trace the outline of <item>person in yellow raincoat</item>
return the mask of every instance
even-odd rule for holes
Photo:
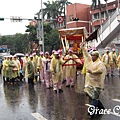
[[[9,56],[9,60],[8,63],[9,71],[8,69],[9,75],[8,74],[10,81],[11,84],[14,84],[16,76],[15,70],[16,71],[15,69],[14,69],[16,65],[15,64],[13,58],[13,56]]]
[[[114,76],[114,70],[117,64],[117,57],[115,49],[113,48],[109,55],[110,55],[110,64],[111,70],[110,68],[111,72],[111,76]]]
[[[27,53],[26,53],[24,58],[23,59],[23,66],[22,70],[24,78],[24,81],[27,77],[27,70],[26,65],[27,67],[27,62],[29,61],[29,57]]]
[[[63,70],[63,78],[62,83],[65,83],[66,81],[66,74],[67,70],[66,72],[66,67],[64,63]],[[66,51],[66,52],[62,57],[63,60],[64,58],[68,53],[68,51]]]
[[[19,81],[20,76],[20,72],[21,66],[20,62],[17,57],[18,56],[14,55],[13,60],[15,65],[15,69],[16,69],[14,72],[16,81]]]
[[[44,64],[43,61],[45,60],[44,53],[42,51],[40,52],[40,59],[39,59],[40,61],[37,62],[40,62],[40,64],[41,64],[41,60],[42,60],[42,66],[40,70],[40,80],[41,80],[41,82],[45,82],[45,75],[44,75]],[[41,66],[41,65],[40,66]]]
[[[64,58],[64,60],[68,60],[66,63],[66,87],[74,87],[74,85],[76,77],[76,64],[79,64],[77,63],[82,64],[81,60],[79,59],[77,55],[74,54],[72,49],[69,49],[68,53],[69,51],[68,56],[67,54]]]
[[[51,60],[50,57],[49,52],[45,52],[45,60],[43,60],[44,66],[44,70],[45,80],[46,88],[49,89],[53,87],[52,75],[50,69],[50,64]]]
[[[54,50],[52,50],[52,55],[49,57],[54,58],[55,58],[54,52],[56,51]]]
[[[9,69],[8,64],[9,60],[9,56],[7,56],[5,61],[3,63],[4,68],[3,66],[3,68],[5,73],[4,73],[6,80],[6,82],[9,82]]]
[[[37,69],[39,72],[39,82],[41,82],[41,76],[40,71],[44,70],[43,69],[43,61],[41,57],[39,55],[37,63]]]
[[[117,62],[118,70],[118,75],[120,75],[120,51],[119,54],[117,58]]]
[[[107,49],[105,54],[104,52],[104,54],[101,59],[102,59],[103,62],[106,68],[107,72],[107,74],[105,75],[109,76],[110,72],[110,58],[111,60],[109,53],[111,52],[108,50]]]
[[[2,73],[3,81],[5,84],[6,80],[6,66],[7,56],[4,56],[4,59],[2,65]]]
[[[26,65],[27,70],[28,84],[33,86],[34,84],[35,70],[34,64],[35,65],[33,60],[33,56],[31,55],[30,54],[30,58],[28,62],[27,63],[27,67]]]
[[[85,92],[87,92],[87,93],[90,97],[91,99],[92,97],[92,105],[96,107],[98,107],[98,109],[104,109],[104,107],[102,103],[101,102],[100,103],[99,96],[104,87],[104,83],[106,71],[106,68],[104,64],[99,58],[99,52],[97,51],[93,51],[91,55],[88,52],[84,46],[82,47],[83,53],[83,55],[86,60],[86,75],[85,79],[88,81],[88,85],[85,88]]]
[[[37,65],[38,61],[38,57],[35,51],[33,54],[33,59],[35,66],[34,64],[35,70],[35,76],[34,80],[37,81],[38,76],[37,75],[39,71],[38,72]]]
[[[87,59],[83,58],[84,60],[84,64],[82,70],[82,74],[84,75],[84,79],[85,79],[86,73],[86,60]],[[92,49],[88,48],[87,47],[87,51],[90,53],[91,53],[90,50]],[[85,81],[85,86],[87,83],[87,81]]]
[[[52,58],[50,66],[50,70],[52,73],[53,88],[53,89],[56,94],[58,90],[59,93],[63,92],[62,87],[62,75],[63,71],[62,68],[62,64],[64,64],[64,61],[59,57],[59,53],[56,51],[55,53],[54,51],[55,58]]]

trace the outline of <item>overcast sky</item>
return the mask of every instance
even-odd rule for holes
[[[10,18],[12,16],[19,16],[23,18],[32,18],[30,19],[34,18],[34,14],[38,12],[41,7],[41,1],[41,0],[0,0],[0,17],[6,18]],[[8,19],[9,20],[5,19],[4,21],[0,21],[0,34],[3,35],[9,35],[17,33],[25,33],[26,27],[24,26],[29,24],[29,21],[25,20],[19,23],[20,22],[12,22]],[[93,0],[69,0],[69,2],[76,3],[90,4],[91,6],[91,1]],[[48,1],[46,0],[42,0],[44,2]],[[103,0],[101,0],[103,4],[104,3]],[[108,0],[111,1],[115,1],[113,0]]]

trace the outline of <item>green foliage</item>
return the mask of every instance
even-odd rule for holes
[[[49,32],[53,29],[52,28],[49,23],[48,24],[44,24],[44,33],[51,33]]]
[[[45,32],[44,37],[45,51],[49,51],[51,54],[51,52],[53,49],[58,50],[60,47],[60,41],[59,34],[57,29],[53,29],[49,32],[51,33],[46,33]]]
[[[35,28],[32,26],[27,26],[27,28],[26,32],[29,32],[29,34],[25,33],[27,34],[23,34],[17,33],[15,35],[11,35],[3,36],[0,38],[0,45],[7,45],[11,52],[11,54],[14,54],[18,52],[24,52],[22,53],[29,52],[30,52],[31,41],[37,40],[35,42],[37,41],[38,42],[37,38],[36,40],[36,26]],[[44,39],[45,51],[47,51],[51,52],[53,48],[54,49],[58,50],[60,46],[60,42],[58,30],[57,29],[53,29],[50,25],[51,24],[44,24]]]
[[[26,26],[26,28],[27,28],[25,32],[28,32],[29,34],[28,38],[31,43],[33,41],[38,44],[39,40],[37,38],[36,26],[30,25]]]
[[[3,36],[0,38],[0,45],[7,45],[10,50],[11,54],[13,54],[19,52],[24,52],[22,53],[30,51],[29,50],[29,45],[28,34],[24,34],[16,33],[15,35],[11,35]]]

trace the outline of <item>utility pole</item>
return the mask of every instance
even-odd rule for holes
[[[44,27],[43,14],[43,13],[42,0],[41,1],[41,32],[42,44],[43,54],[44,52],[44,31],[43,28],[44,30],[43,26]]]
[[[41,50],[41,46],[42,42],[40,41],[42,41],[41,34],[41,25],[40,21],[41,23],[40,18],[40,11],[36,14],[38,15],[37,26],[37,37],[39,40],[40,52]]]
[[[44,29],[43,31],[44,27],[43,24],[44,26],[43,15],[43,11],[42,4],[42,0],[41,1],[41,8],[37,14],[34,15],[38,15],[38,18],[37,22],[38,20],[37,25],[37,36],[39,40],[40,51],[43,51],[44,54]]]

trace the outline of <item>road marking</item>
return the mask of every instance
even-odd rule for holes
[[[118,99],[112,99],[113,101],[120,102],[120,100]]]
[[[119,117],[120,117],[120,114],[114,113],[115,112],[110,112],[108,113]]]
[[[85,104],[86,106],[91,107],[93,105],[87,104]]]
[[[38,120],[47,120],[47,119],[38,113],[32,113],[30,114]]]

